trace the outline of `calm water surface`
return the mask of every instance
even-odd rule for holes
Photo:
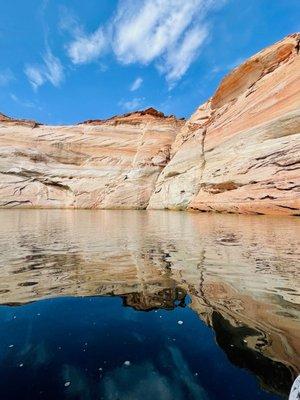
[[[0,399],[45,399],[166,400],[287,399],[290,387],[300,368],[300,223],[299,219],[225,215],[192,214],[162,211],[106,211],[2,210],[0,216]]]

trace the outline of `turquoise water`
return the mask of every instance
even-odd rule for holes
[[[299,352],[299,300],[297,276],[298,260],[297,245],[299,224],[293,219],[270,219],[251,217],[188,215],[182,213],[28,211],[0,212],[1,277],[0,292],[0,399],[103,399],[108,400],[163,399],[285,399],[298,370]]]

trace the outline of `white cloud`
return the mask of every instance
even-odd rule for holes
[[[90,35],[86,35],[82,33],[76,35],[75,40],[67,45],[67,52],[71,60],[75,64],[82,64],[90,62],[97,59],[106,48],[106,39],[101,28],[100,28]]]
[[[121,0],[119,4],[117,14],[113,22],[113,36],[112,47],[119,61],[125,64],[138,63],[146,65],[154,61],[158,64],[159,70],[163,72],[169,82],[173,82],[181,78],[194,60],[209,31],[204,19],[210,9],[216,4],[216,0]]]
[[[10,83],[15,80],[15,77],[11,70],[8,68],[5,69],[0,71],[0,86],[6,86]]]
[[[61,8],[60,28],[73,38],[66,46],[67,53],[73,64],[83,64],[98,60],[108,48],[114,54],[119,62],[126,65],[137,63],[144,65],[153,63],[160,72],[165,75],[167,81],[171,87],[182,77],[199,54],[199,52],[210,32],[208,14],[213,8],[224,4],[228,0],[119,0],[114,17],[108,22],[91,33],[87,33],[76,17],[66,8]],[[131,91],[137,90],[142,82],[140,77],[132,84]]]
[[[46,54],[43,59],[46,67],[45,72],[45,76],[47,80],[51,82],[54,86],[58,87],[62,81],[63,81],[64,77],[63,67],[59,59],[52,54],[50,50],[47,50]]]
[[[24,71],[29,81],[35,90],[37,89],[48,81],[54,86],[58,87],[64,79],[64,70],[62,65],[59,59],[53,55],[49,48],[43,57],[43,63],[35,65],[26,65]]]
[[[106,48],[107,44],[107,40],[101,27],[98,27],[93,33],[87,34],[75,15],[73,15],[71,11],[64,7],[62,7],[60,11],[60,20],[59,25],[62,30],[68,32],[73,39],[66,46],[67,53],[73,64],[82,64],[91,62],[99,58]]]
[[[143,82],[143,79],[141,77],[137,77],[133,82],[130,88],[130,91],[134,91],[138,90],[141,86]]]
[[[30,83],[33,87],[34,89],[38,89],[37,88],[45,83],[45,80],[43,72],[43,67],[39,66],[26,65],[24,71]]]
[[[160,65],[160,70],[166,74],[166,77],[169,82],[174,82],[180,79],[186,72],[189,67],[198,55],[198,50],[208,35],[208,31],[206,27],[195,27],[185,33],[182,43],[177,47],[179,48],[169,50],[164,64]]]
[[[121,106],[124,110],[129,111],[135,111],[139,108],[141,108],[145,98],[140,98],[136,97],[131,100],[123,100],[119,102],[119,106]]]

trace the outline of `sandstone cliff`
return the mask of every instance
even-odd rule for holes
[[[172,116],[167,117],[153,109],[115,117],[108,120],[88,121],[74,126],[45,126],[32,121],[12,119],[0,114],[0,207],[56,207],[79,208],[146,208],[233,212],[244,213],[300,215],[300,57],[299,52],[300,34],[293,34],[253,56],[226,76],[212,98],[202,105],[186,123]]]
[[[88,121],[72,126],[44,126],[32,121],[16,120],[0,115],[0,206],[5,207],[96,208],[146,208],[159,173],[169,160],[169,151],[176,134],[183,123],[172,116],[167,117],[153,109],[143,111],[116,117],[103,121]]]
[[[235,69],[224,78],[213,97],[199,108],[178,134],[171,150],[171,160],[161,174],[156,185],[156,189],[150,201],[150,208],[185,209],[207,211],[220,211],[246,213],[283,214],[299,215],[300,203],[300,172],[300,59],[299,50],[300,34],[294,34],[255,55]]]

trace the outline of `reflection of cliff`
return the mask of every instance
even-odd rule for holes
[[[0,284],[0,304],[24,303],[46,297],[63,296],[121,295],[125,305],[133,307],[137,310],[169,309],[186,304],[187,294],[191,301],[189,305],[203,321],[214,329],[217,342],[232,362],[255,373],[268,389],[284,393],[299,370],[300,360],[299,287],[297,262],[299,258],[299,222],[291,219],[281,219],[234,216],[189,214],[161,212],[107,212],[14,211],[0,214],[0,265],[2,274]]]
[[[288,394],[294,379],[294,371],[281,362],[275,361],[271,358],[267,357],[260,350],[263,346],[272,347],[272,342],[269,343],[265,336],[265,333],[256,331],[250,327],[243,325],[239,327],[231,325],[230,321],[226,319],[226,316],[214,311],[212,315],[212,325],[215,332],[217,343],[226,353],[230,361],[241,368],[246,368],[259,377],[261,383],[266,389],[283,394]],[[255,343],[255,347],[248,345],[248,341]]]
[[[226,320],[233,330],[238,330],[246,326],[252,333],[247,337],[243,337],[244,342],[242,344],[256,353],[285,364],[295,373],[299,371],[300,359],[299,334],[300,334],[298,314],[297,311],[287,307],[286,315],[282,316],[280,310],[281,306],[276,309],[271,303],[266,303],[244,294],[243,292],[236,292],[230,285],[216,283],[210,283],[204,284],[204,297],[193,296],[191,306],[196,313],[210,326],[216,330],[216,326],[214,317],[216,313]]]
[[[185,301],[186,293],[183,289],[179,288],[168,288],[160,291],[156,293],[130,293],[121,297],[123,297],[123,305],[132,307],[137,310],[144,311],[148,311],[156,309],[164,309],[171,310],[178,306],[184,307],[186,305]]]

